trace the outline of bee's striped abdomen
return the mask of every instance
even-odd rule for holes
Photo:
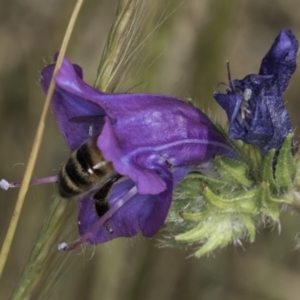
[[[97,183],[107,179],[115,173],[111,162],[106,161],[97,146],[95,140],[89,140],[71,154],[71,156],[67,162],[63,164],[59,173],[59,178],[58,182],[59,186],[59,194],[65,198],[70,198],[76,196],[89,190]]]

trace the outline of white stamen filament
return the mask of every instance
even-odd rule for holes
[[[9,182],[4,179],[3,178],[0,182],[0,188],[4,190],[8,190],[11,186]]]
[[[58,182],[58,176],[56,175],[53,176],[40,178],[33,179],[30,181],[30,185],[37,185],[47,183],[53,183]],[[21,181],[17,182],[8,182],[7,180],[3,179],[0,182],[0,188],[4,190],[8,190],[10,188],[20,187],[22,184],[22,182]]]

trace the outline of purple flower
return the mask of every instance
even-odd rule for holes
[[[87,242],[93,244],[102,243],[117,237],[130,237],[141,231],[143,235],[148,237],[153,236],[164,222],[171,203],[174,186],[179,183],[188,172],[200,166],[218,154],[234,156],[233,152],[227,145],[208,117],[197,109],[180,100],[168,96],[149,94],[113,94],[101,92],[86,84],[82,79],[82,69],[78,66],[72,64],[65,58],[56,78],[57,85],[52,101],[52,107],[58,126],[71,150],[77,149],[93,135],[97,140],[97,145],[106,160],[112,162],[115,170],[120,176],[108,190],[107,199],[109,210],[101,217],[97,214],[93,197],[95,188],[79,197],[79,231],[81,235],[86,237],[80,242]],[[45,92],[48,88],[54,65],[48,65],[42,72],[41,82]]]
[[[290,79],[296,68],[296,57],[298,49],[298,43],[293,33],[289,30],[282,30],[269,51],[263,59],[258,75],[254,74],[248,75],[242,80],[233,80],[230,84],[230,89],[228,89],[226,94],[217,93],[213,94],[216,100],[226,112],[229,120],[229,137],[235,139],[240,139],[246,143],[255,145],[264,156],[272,148],[279,149],[283,143],[284,139],[292,130],[290,119],[285,109],[282,96],[288,85]]]

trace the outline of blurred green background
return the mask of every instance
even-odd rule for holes
[[[171,300],[183,299],[236,300],[295,300],[300,298],[300,251],[294,251],[296,244],[296,233],[300,231],[300,216],[285,209],[282,214],[280,235],[278,226],[260,230],[253,245],[244,240],[243,246],[233,245],[201,259],[188,258],[192,252],[169,248],[159,249],[157,239],[164,235],[163,229],[155,238],[147,239],[140,236],[129,239],[119,239],[106,244],[66,253],[58,253],[53,260],[54,269],[65,261],[62,273],[52,271],[39,289],[36,299],[97,299],[112,300],[116,299]],[[219,121],[225,120],[224,114],[213,101],[212,94],[220,82],[227,82],[226,60],[230,61],[232,77],[242,79],[246,74],[258,72],[261,60],[281,28],[290,28],[300,40],[300,1],[294,0],[252,1],[222,0],[149,1],[140,39],[150,36],[143,44],[143,49],[133,54],[134,60],[126,81],[123,85],[123,92],[135,86],[134,91],[162,93],[185,99],[194,98],[199,107]],[[53,54],[58,50],[75,1],[65,0],[0,0],[0,177],[14,181],[22,178],[45,97],[39,86],[39,73],[44,66],[52,61]],[[84,67],[86,81],[93,85],[104,44],[115,16],[118,0],[87,1],[84,4],[68,50],[68,58]],[[49,185],[30,188],[9,258],[0,283],[0,299],[8,299],[19,278],[56,191],[56,186]],[[50,111],[46,131],[34,176],[39,177],[56,174],[61,162],[67,159],[69,152],[58,130]],[[297,70],[284,97],[298,139],[299,116],[300,71]],[[0,241],[4,239],[18,190],[0,191]],[[65,241],[70,242],[77,236],[75,203],[74,212],[65,229]]]

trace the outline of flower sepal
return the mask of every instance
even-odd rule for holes
[[[217,156],[214,160],[220,176],[220,179],[233,186],[237,185],[238,186],[244,186],[248,188],[250,188],[253,184],[249,177],[247,165],[240,161],[235,160],[230,158]]]
[[[288,134],[290,135],[287,135],[278,155],[277,161],[276,165],[275,176],[276,185],[277,189],[285,189],[283,190],[289,191],[292,187],[292,181],[294,177],[296,170],[295,160],[294,159],[291,147],[293,142],[293,138],[292,134]]]

